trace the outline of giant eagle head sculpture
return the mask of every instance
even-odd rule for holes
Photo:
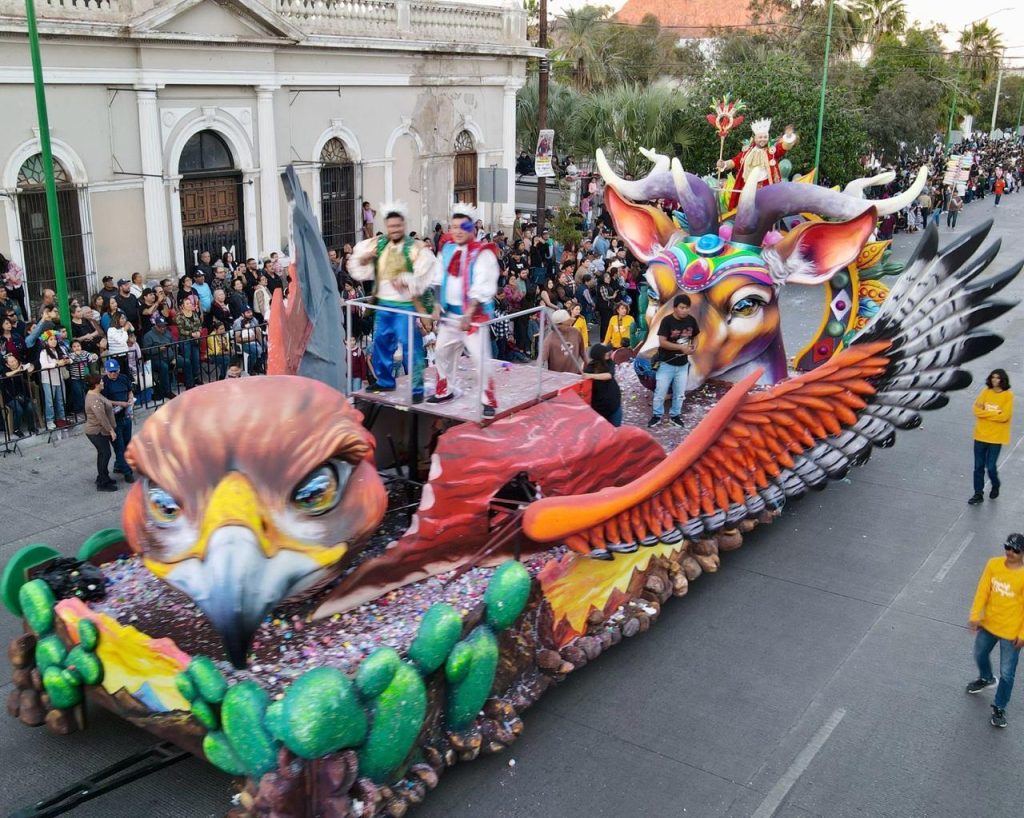
[[[244,667],[252,637],[267,613],[281,602],[309,595],[339,573],[357,552],[359,543],[378,525],[386,509],[387,496],[373,464],[373,439],[361,425],[361,417],[338,391],[310,378],[284,375],[221,381],[188,391],[158,410],[129,445],[127,456],[140,479],[130,490],[123,512],[124,530],[131,546],[153,573],[193,599],[220,635],[228,656],[237,667]]]

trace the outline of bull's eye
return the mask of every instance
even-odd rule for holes
[[[152,485],[147,488],[147,504],[150,517],[159,525],[169,525],[177,520],[181,510],[180,506],[168,492],[158,486]]]
[[[752,296],[748,296],[738,300],[731,308],[731,314],[735,316],[744,317],[748,317],[754,314],[764,306],[765,302],[759,298]]]
[[[352,467],[345,463],[336,463],[331,461],[315,469],[301,481],[293,493],[291,500],[294,507],[311,516],[323,514],[333,509],[338,503],[343,492],[344,484]]]

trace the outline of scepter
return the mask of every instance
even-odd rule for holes
[[[729,132],[743,122],[744,117],[738,113],[746,108],[745,103],[739,98],[732,100],[730,93],[726,93],[720,100],[713,100],[710,106],[712,113],[707,115],[707,120],[716,130],[720,138],[720,149],[719,162],[722,162],[724,155],[724,141]],[[721,169],[716,165],[718,181],[721,181]]]

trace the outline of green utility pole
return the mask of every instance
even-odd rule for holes
[[[954,87],[954,93],[950,109],[947,127],[946,140],[946,149],[950,147],[952,139],[952,131],[957,102],[959,83],[961,68],[961,56],[962,52],[958,50],[957,57],[957,66],[956,77]]]
[[[64,329],[70,334],[71,324],[60,221],[58,207],[46,101],[41,62],[34,0],[25,0],[30,50],[33,72],[41,152],[45,181],[45,187],[55,279],[57,303]]]
[[[816,182],[820,182],[820,161],[826,93],[833,21],[834,0],[829,0],[828,11],[826,40],[825,44],[823,72],[819,108],[814,165],[816,175]]]
[[[1015,136],[1018,136],[1020,133],[1022,114],[1024,111],[1024,87],[1022,87],[1021,100],[1017,120],[1015,132]]]

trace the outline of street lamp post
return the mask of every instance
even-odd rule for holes
[[[540,60],[538,82],[538,130],[544,130],[547,126],[548,93],[550,65],[547,53]],[[546,177],[537,175],[536,204],[538,233],[543,229],[545,222],[546,198]],[[547,50],[547,0],[540,0],[539,7],[540,12],[539,27],[539,47]]]
[[[42,70],[34,0],[25,0],[27,22],[36,101],[40,147],[43,166],[46,198],[58,308],[64,328],[70,333],[71,325],[62,238],[57,198],[45,92]]]
[[[825,105],[832,31],[834,4],[834,0],[829,0],[823,70],[819,107],[815,152],[814,166],[816,175],[816,181],[820,179],[820,160],[823,129],[823,121]]]

